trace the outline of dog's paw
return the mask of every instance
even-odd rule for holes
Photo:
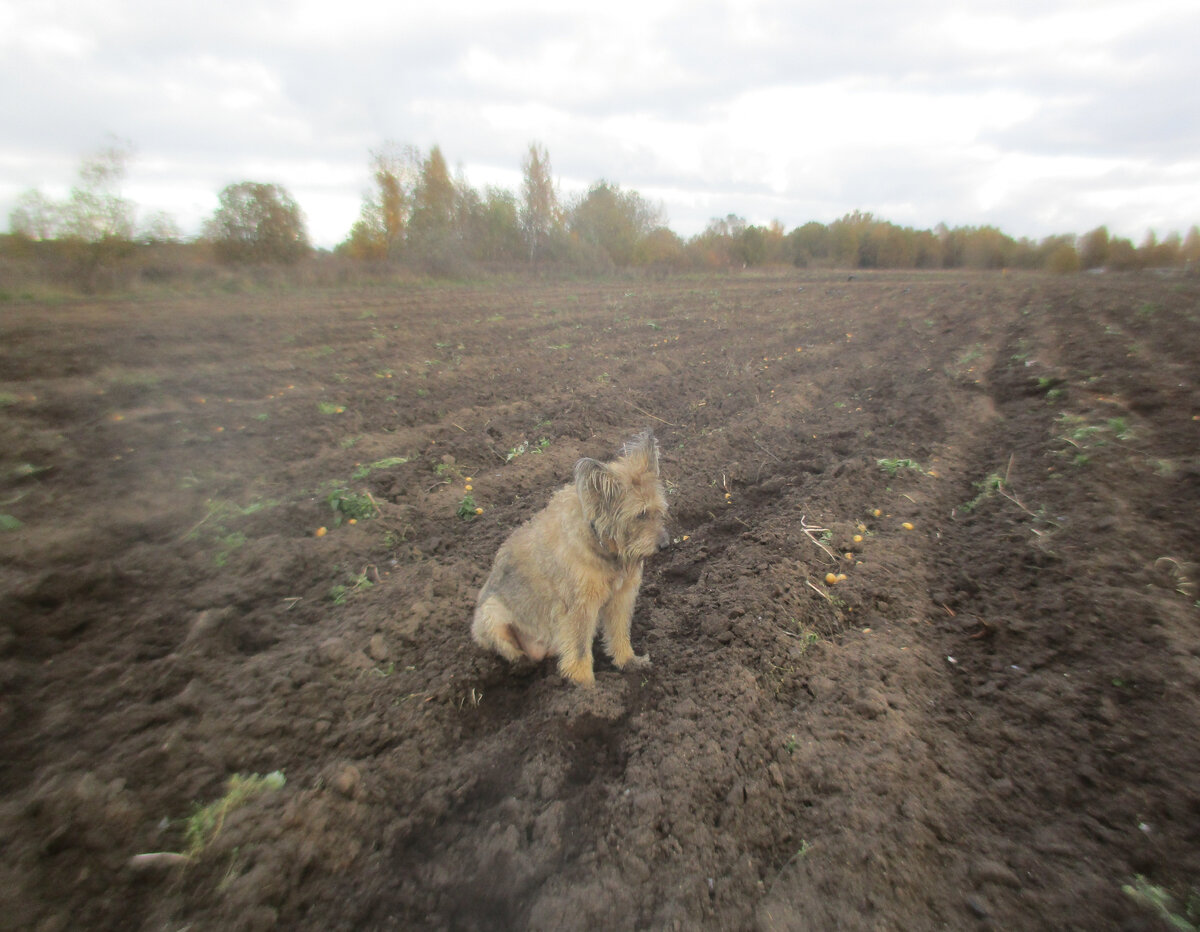
[[[580,658],[582,659],[559,666],[561,675],[571,682],[582,687],[591,687],[595,685],[595,678],[590,658]]]
[[[621,663],[617,663],[618,668],[622,670],[640,670],[649,668],[652,664],[648,653],[640,655],[633,654],[628,659]]]

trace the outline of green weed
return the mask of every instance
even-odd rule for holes
[[[318,402],[317,407],[319,412],[324,415],[342,414],[346,411],[344,406],[329,402]]]
[[[409,461],[407,457],[402,457],[396,456],[383,459],[367,464],[363,464],[357,467],[352,474],[352,478],[357,479],[362,479],[369,475],[374,470],[386,469],[405,464]]]
[[[14,516],[7,514],[0,514],[0,531],[13,531],[17,530],[23,526],[22,522]]]
[[[206,503],[206,515],[184,535],[184,540],[197,540],[206,539],[215,546],[214,561],[217,567],[226,566],[234,552],[246,544],[247,538],[243,531],[229,526],[238,520],[278,506],[281,501],[273,499],[256,499],[243,506],[231,501],[210,499]]]
[[[1172,928],[1184,932],[1200,932],[1200,891],[1193,889],[1185,907],[1164,888],[1151,884],[1144,876],[1136,875],[1132,884],[1122,885],[1121,890],[1128,896],[1141,905],[1153,911]]]
[[[196,857],[218,836],[229,813],[261,794],[281,789],[286,781],[282,771],[274,771],[264,776],[235,774],[227,781],[225,794],[219,799],[205,806],[196,806],[186,822],[185,829],[186,852],[189,857]]]
[[[31,478],[45,472],[49,471],[52,467],[40,466],[28,463],[21,463],[12,470],[12,475],[14,479],[24,479]]]
[[[474,520],[477,516],[477,505],[472,495],[466,493],[459,504],[456,511],[457,516],[462,519],[468,521]]]
[[[233,531],[220,536],[217,540],[218,548],[214,556],[215,565],[219,567],[226,566],[231,555],[245,544],[247,539],[244,533],[240,531]]]
[[[909,459],[899,459],[883,458],[877,460],[877,466],[891,478],[895,478],[901,469],[905,469],[914,471],[920,474],[924,474],[925,470],[916,461]]]
[[[1073,465],[1079,466],[1086,465],[1090,460],[1090,453],[1109,444],[1112,440],[1123,441],[1130,440],[1132,435],[1127,418],[1121,417],[1111,418],[1101,423],[1090,423],[1081,416],[1064,413],[1058,419],[1059,428],[1064,432],[1057,437],[1075,452],[1065,448],[1055,451],[1061,455],[1071,453]]]
[[[1048,402],[1053,403],[1061,399],[1065,392],[1062,386],[1063,380],[1057,377],[1043,376],[1037,378],[1037,388],[1045,397]]]
[[[368,492],[354,493],[344,488],[334,489],[325,499],[336,515],[335,526],[348,519],[362,520],[376,517],[379,513],[373,497]]]
[[[359,573],[352,577],[349,584],[336,584],[331,587],[328,596],[335,606],[343,606],[351,595],[357,592],[371,588],[378,580],[378,574],[374,565],[368,565]]]
[[[969,512],[974,510],[983,502],[995,494],[1003,491],[1005,487],[1005,479],[997,473],[992,473],[979,482],[974,483],[975,488],[980,489],[979,493],[975,498],[961,506],[963,510]]]
[[[510,462],[514,459],[526,453],[540,454],[550,446],[550,439],[543,437],[535,442],[531,442],[523,441],[518,445],[510,450],[506,456],[506,462]]]

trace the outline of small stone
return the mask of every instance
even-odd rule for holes
[[[127,864],[132,870],[140,872],[160,871],[164,872],[187,864],[190,860],[186,855],[175,852],[152,852],[132,856]]]
[[[371,658],[378,662],[386,662],[389,658],[389,649],[385,640],[381,634],[375,634],[370,639],[368,647],[368,653]]]
[[[729,631],[731,626],[729,620],[716,615],[710,615],[701,622],[701,631],[706,635],[710,637],[717,638],[722,634]]]
[[[189,621],[183,647],[197,649],[203,653],[216,653],[229,649],[232,645],[228,622],[230,615],[229,610],[207,609],[198,613]]]
[[[974,897],[966,897],[966,903],[967,907],[976,918],[981,920],[989,918],[989,912],[983,903],[978,899]]]
[[[808,687],[813,696],[816,701],[821,702],[830,700],[833,696],[837,686],[834,680],[826,676],[818,675],[811,677],[808,681]]]
[[[975,884],[981,885],[989,883],[1014,888],[1019,888],[1021,884],[1017,874],[1007,866],[995,861],[983,860],[976,863],[971,870],[971,877]]]
[[[345,659],[350,651],[341,637],[331,637],[322,641],[318,646],[318,652],[322,660],[329,663],[336,663]]]
[[[333,781],[333,788],[342,795],[353,799],[361,782],[361,773],[355,765],[348,764],[336,775]]]
[[[867,718],[873,719],[888,713],[888,705],[884,696],[876,690],[868,688],[864,690],[854,702],[855,711]]]

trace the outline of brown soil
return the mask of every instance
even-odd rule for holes
[[[0,927],[35,929],[1160,929],[1164,918],[1121,889],[1138,875],[1176,896],[1181,917],[1200,880],[1200,285],[1183,278],[812,274],[657,282],[460,287],[9,306],[0,319],[0,511],[22,523],[0,535]],[[565,686],[550,664],[518,671],[476,649],[467,633],[474,597],[500,541],[568,480],[577,457],[606,457],[644,425],[659,435],[676,544],[649,566],[634,618],[633,646],[654,660],[650,672],[622,674],[600,659],[594,691]],[[184,831],[193,808],[222,799],[230,776],[276,772],[287,781],[230,807],[192,850]],[[378,514],[342,523],[327,501],[336,489],[371,494]],[[457,517],[468,475],[481,517]],[[191,857],[135,865],[135,854],[191,851]]]

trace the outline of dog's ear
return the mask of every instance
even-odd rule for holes
[[[659,450],[657,442],[650,429],[646,429],[625,446],[623,455],[635,469],[649,473],[655,476],[659,476]]]
[[[622,494],[619,481],[608,466],[594,459],[584,458],[578,461],[575,467],[575,485],[584,510],[585,516],[589,522],[594,522],[599,518],[612,511]]]

